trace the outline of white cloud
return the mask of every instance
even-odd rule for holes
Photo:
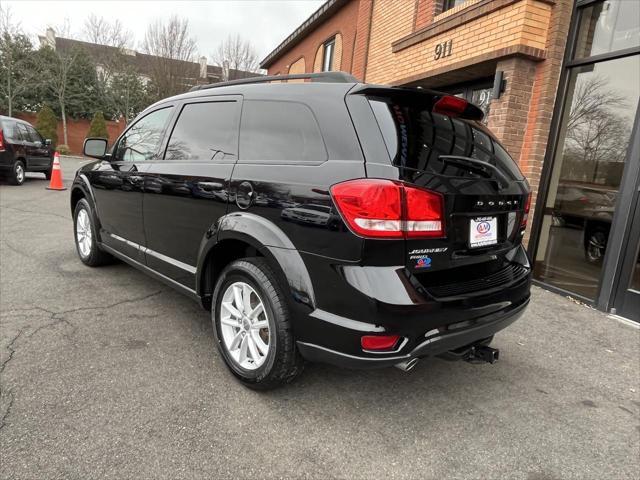
[[[48,26],[62,25],[68,18],[72,32],[80,36],[86,17],[92,13],[110,19],[119,19],[125,27],[133,32],[135,39],[135,48],[139,49],[147,26],[150,22],[176,14],[189,20],[191,33],[198,43],[199,54],[209,56],[221,41],[231,34],[237,33],[251,41],[261,60],[322,4],[323,0],[258,0],[176,1],[66,1],[2,0],[3,6],[10,8],[14,20],[20,23],[24,31],[33,36],[42,35]]]

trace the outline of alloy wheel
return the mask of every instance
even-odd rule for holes
[[[220,328],[224,346],[232,360],[239,366],[248,370],[254,370],[260,367],[265,361],[269,352],[270,344],[270,331],[267,313],[262,300],[256,291],[248,284],[244,282],[236,282],[228,286],[223,296],[220,311]]]
[[[15,175],[18,182],[18,183],[22,183],[23,182],[25,177],[25,173],[24,168],[19,163],[15,168]]]
[[[76,220],[76,237],[80,253],[83,258],[87,257],[91,252],[92,238],[92,234],[89,216],[85,208],[81,208],[78,213]]]

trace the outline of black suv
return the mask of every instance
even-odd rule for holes
[[[304,359],[355,368],[398,366],[407,371],[423,356],[495,362],[498,351],[487,346],[495,334],[518,318],[530,301],[530,264],[521,243],[529,207],[529,187],[518,168],[494,136],[480,122],[482,111],[462,99],[427,90],[362,84],[347,74],[337,72],[242,80],[208,86],[153,104],[130,125],[108,153],[105,139],[86,139],[85,155],[100,159],[78,169],[70,195],[77,249],[82,262],[93,267],[116,257],[179,289],[211,309],[215,341],[230,371],[252,388],[270,388],[292,380],[301,372]]]
[[[25,181],[25,172],[41,172],[45,174],[46,179],[50,180],[53,163],[53,152],[50,139],[44,139],[30,123],[13,117],[0,116],[0,174],[7,176],[10,182],[16,185],[20,185]]]

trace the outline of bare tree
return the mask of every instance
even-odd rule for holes
[[[198,75],[198,66],[194,59],[196,52],[196,41],[189,35],[188,20],[180,18],[174,15],[166,22],[158,21],[148,26],[143,45],[143,51],[149,55],[147,59],[153,83],[159,97],[171,96],[185,91],[196,83]]]
[[[240,78],[239,72],[242,71],[256,73],[259,68],[259,61],[255,49],[249,41],[245,40],[238,34],[234,35],[229,35],[226,40],[220,43],[217,49],[211,56],[214,63],[222,68],[223,76],[223,81]]]
[[[599,178],[602,173],[601,164],[606,163],[624,161],[625,154],[628,143],[629,131],[628,119],[618,113],[628,106],[624,96],[611,89],[607,78],[596,75],[578,83],[576,87],[567,123],[566,144],[566,150],[569,160],[564,168],[567,174],[577,180],[598,183]]]
[[[95,44],[114,47],[120,50],[131,47],[131,43],[132,33],[124,28],[121,22],[117,19],[112,22],[105,18],[92,13],[85,21],[83,33],[86,40]]]

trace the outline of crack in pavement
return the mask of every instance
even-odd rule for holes
[[[80,311],[101,310],[108,310],[120,305],[139,302],[161,294],[164,290],[160,290],[137,298],[127,299],[104,306],[88,307],[82,307],[56,312],[38,306],[22,309],[16,309],[5,312],[0,312],[6,315],[15,312],[21,312],[37,310],[48,313],[52,321],[40,326],[28,335],[29,339],[42,330],[53,327],[60,324],[65,324],[73,329],[70,335],[65,335],[68,339],[77,332],[77,327],[62,315],[66,314],[73,313]],[[15,342],[22,336],[25,330],[20,330],[8,344],[9,356],[0,366],[0,372],[3,372],[6,367],[13,358],[16,351],[14,347]],[[8,390],[9,402],[6,410],[0,418],[0,431],[4,428],[8,417],[14,404],[15,396],[13,389]]]
[[[8,249],[21,256],[28,257],[26,258],[31,258],[32,256],[20,250],[9,243],[6,239],[2,239],[1,242],[5,244],[8,248]]]
[[[23,333],[23,330],[19,330],[18,332],[6,347],[9,352],[9,356],[8,357],[5,361],[0,364],[0,373],[3,372],[8,363],[12,360],[14,353],[15,355],[15,350],[13,347],[14,344]]]
[[[6,423],[6,421],[10,413],[14,403],[15,398],[15,394],[13,393],[13,389],[12,389],[8,391],[7,396],[10,396],[9,403],[7,407],[7,408],[0,418],[0,431],[5,427]]]
[[[0,209],[6,209],[13,210],[18,212],[30,214],[39,215],[53,216],[65,219],[71,221],[71,217],[69,217],[62,215],[50,212],[40,212],[21,209],[16,208],[14,207],[4,206],[0,205]]]

